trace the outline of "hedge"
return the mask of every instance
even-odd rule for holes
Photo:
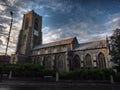
[[[15,77],[36,77],[51,76],[55,76],[55,71],[50,69],[46,69],[41,66],[42,65],[36,64],[1,64],[0,67],[0,73],[10,73],[8,72],[12,71],[12,76]]]
[[[61,80],[62,79],[77,80],[109,80],[110,79],[110,75],[111,75],[115,76],[115,72],[111,69],[107,69],[105,68],[103,69],[91,69],[87,70],[87,69],[78,70],[67,72],[61,72],[60,75]]]
[[[113,75],[115,80],[115,81],[119,81],[120,83],[120,73],[116,73],[112,70],[114,69],[108,68],[110,69],[106,68],[100,68],[102,69],[98,68],[100,69],[81,69],[68,72],[59,72],[60,79],[69,80],[110,80],[110,75]],[[12,71],[12,76],[15,77],[41,77],[41,78],[45,76],[51,76],[55,77],[55,71],[50,69],[46,69],[41,66],[42,65],[36,64],[13,64],[15,65],[11,64],[3,64],[5,65],[0,65],[0,73],[9,73],[9,71]]]

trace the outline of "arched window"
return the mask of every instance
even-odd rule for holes
[[[43,67],[45,67],[46,60],[44,56],[43,58],[43,62],[42,60]]]
[[[34,62],[32,63],[37,64],[38,64],[38,56],[34,56]]]
[[[47,68],[51,69],[52,67],[52,63],[51,58],[52,57],[48,56],[44,58],[43,62],[43,66],[46,68]]]
[[[58,62],[58,66],[59,68],[63,68],[63,63],[62,56],[60,56]]]
[[[79,56],[78,55],[74,56],[72,63],[74,64],[72,65],[73,67],[72,66],[73,70],[81,68],[80,67],[80,63],[81,61]]]
[[[40,55],[38,58],[38,64],[41,64],[42,58]]]
[[[27,29],[29,25],[29,18],[26,18],[25,21],[25,29]]]
[[[92,62],[91,57],[88,53],[85,57],[84,63],[84,67],[88,69],[92,68]]]
[[[60,55],[60,57],[59,55],[57,59],[58,59],[57,65],[58,69],[58,70],[63,71],[64,69],[64,56]]]
[[[97,63],[97,67],[104,68],[102,67],[106,67],[105,58],[104,54],[103,53],[99,53]]]

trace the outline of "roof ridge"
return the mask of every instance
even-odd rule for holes
[[[106,39],[100,39],[102,40],[97,40],[88,42],[80,43],[78,44],[85,44],[94,42],[95,44],[95,42],[106,41]]]
[[[99,40],[85,43],[81,43],[77,46],[75,50],[81,50],[90,49],[97,48],[106,47],[106,41],[105,43],[106,40],[104,38],[103,40]]]
[[[65,44],[71,43],[72,39],[73,41],[75,37],[70,37],[72,38],[63,39],[58,41],[47,43],[39,45],[33,48],[34,49],[36,49],[42,47],[48,47],[60,45]],[[68,40],[70,41],[67,41]]]
[[[69,38],[64,38],[60,40],[53,41],[48,43],[44,43],[46,44],[55,43],[56,42],[63,41],[71,39],[74,39],[76,37],[71,37]],[[43,43],[42,45],[44,45]]]

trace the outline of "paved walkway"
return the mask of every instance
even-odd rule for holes
[[[4,80],[0,81],[0,90],[120,90],[120,84],[116,84],[104,83],[95,83],[92,81],[87,82],[86,80],[86,82],[84,81],[85,82],[75,81],[70,81],[66,80],[57,82],[50,81],[46,82],[48,81],[41,81],[38,79],[13,79],[9,80]]]
[[[5,81],[5,79],[1,81],[0,79],[0,85],[56,85],[56,84],[60,85],[64,84],[65,85],[94,85],[92,86],[97,85],[109,85],[107,86],[111,85],[115,85],[113,86],[119,85],[120,87],[120,83],[114,83],[112,84],[108,81],[100,81],[96,80],[98,81],[93,80],[95,81],[91,80],[79,80],[75,81],[69,80],[61,80],[57,82],[56,82],[52,80],[48,80],[44,81],[40,79],[32,78],[24,78],[20,79],[22,78],[16,78],[18,79],[14,78],[15,79],[6,79]]]

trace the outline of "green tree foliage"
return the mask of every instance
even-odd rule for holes
[[[116,31],[115,29],[112,35],[110,40],[111,50],[112,61],[120,66],[120,29],[116,29]]]

